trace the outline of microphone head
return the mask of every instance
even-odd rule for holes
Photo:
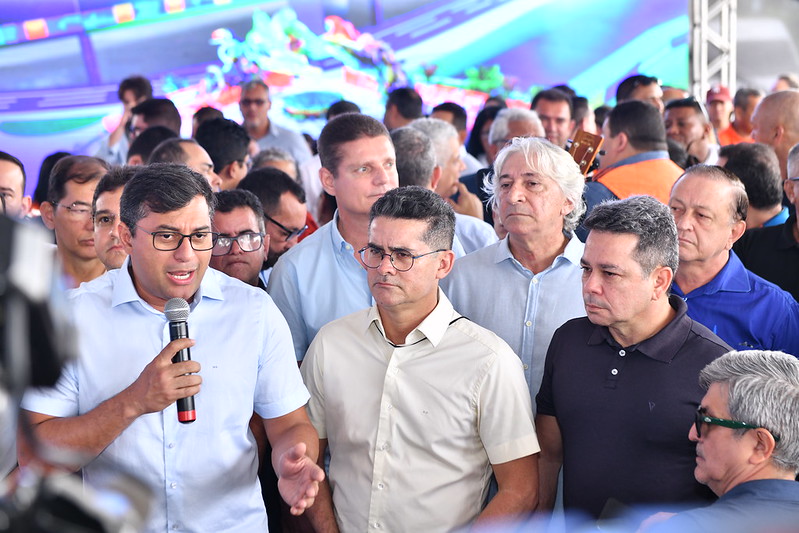
[[[182,298],[172,298],[166,302],[164,312],[169,322],[184,322],[188,320],[190,309],[188,302]]]

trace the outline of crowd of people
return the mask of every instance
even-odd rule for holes
[[[29,389],[22,406],[38,442],[74,451],[72,463],[48,466],[79,472],[89,485],[110,469],[134,473],[153,493],[146,531],[382,531],[535,530],[553,511],[566,511],[566,530],[613,519],[619,531],[797,531],[799,525],[799,235],[799,82],[785,75],[771,93],[713,85],[703,100],[643,74],[620,82],[614,107],[593,108],[566,85],[541,90],[524,109],[490,97],[469,130],[466,110],[455,102],[425,102],[411,86],[390,92],[382,123],[345,100],[330,106],[325,127],[315,142],[270,120],[270,87],[256,79],[241,86],[241,125],[208,106],[194,113],[191,138],[180,138],[181,114],[168,98],[154,98],[149,81],[136,75],[119,84],[122,118],[95,155],[58,153],[47,159],[39,175],[39,199],[25,196],[26,171],[15,155],[0,151],[0,197],[5,215],[50,229],[77,331],[78,359],[67,363],[55,388]],[[602,153],[586,176],[567,149],[578,130],[603,137]],[[166,308],[175,297],[189,302],[188,338],[171,338]],[[16,442],[20,470],[47,463],[33,442]],[[175,401],[194,397],[197,421],[183,423]],[[189,349],[192,359],[172,362],[176,352]]]

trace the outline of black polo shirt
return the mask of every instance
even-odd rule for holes
[[[793,228],[796,223],[796,213],[793,213],[785,223],[776,226],[750,229],[734,244],[733,249],[747,269],[787,291],[799,302],[799,245],[793,236]]]
[[[586,318],[571,319],[555,332],[547,354],[542,384],[536,399],[539,414],[556,417],[562,434],[563,452],[564,506],[568,509],[580,509],[597,518],[610,498],[628,505],[652,503],[680,503],[713,500],[714,494],[694,480],[695,446],[687,437],[696,410],[704,393],[698,383],[698,373],[706,364],[730,350],[729,346],[709,330],[686,315],[687,305],[679,298],[672,295],[668,301],[677,312],[676,317],[656,335],[634,346],[622,347],[613,339],[607,327],[594,325]]]

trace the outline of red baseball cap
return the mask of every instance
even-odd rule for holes
[[[707,93],[706,102],[709,103],[715,101],[723,101],[732,102],[732,98],[730,92],[728,88],[722,85],[714,85]]]

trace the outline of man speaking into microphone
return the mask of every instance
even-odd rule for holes
[[[88,485],[105,471],[123,470],[139,476],[154,493],[147,531],[196,531],[235,532],[266,531],[267,520],[256,476],[258,463],[255,441],[248,425],[253,412],[261,416],[273,450],[272,458],[282,495],[296,515],[312,504],[324,474],[317,464],[318,438],[304,411],[308,396],[297,369],[288,325],[266,293],[207,267],[216,238],[211,227],[215,200],[206,179],[185,167],[177,165],[153,165],[138,172],[125,188],[120,201],[120,238],[129,257],[122,266],[68,293],[79,330],[80,359],[67,366],[55,388],[30,391],[22,402],[41,441],[81,453],[85,460],[79,467]],[[170,326],[163,310],[171,298],[183,298],[189,305],[187,324],[189,338],[170,339]],[[176,401],[193,396],[196,419],[191,425],[179,422]],[[172,362],[177,353],[190,347],[192,360]],[[20,450],[21,466],[32,459],[24,446]]]

